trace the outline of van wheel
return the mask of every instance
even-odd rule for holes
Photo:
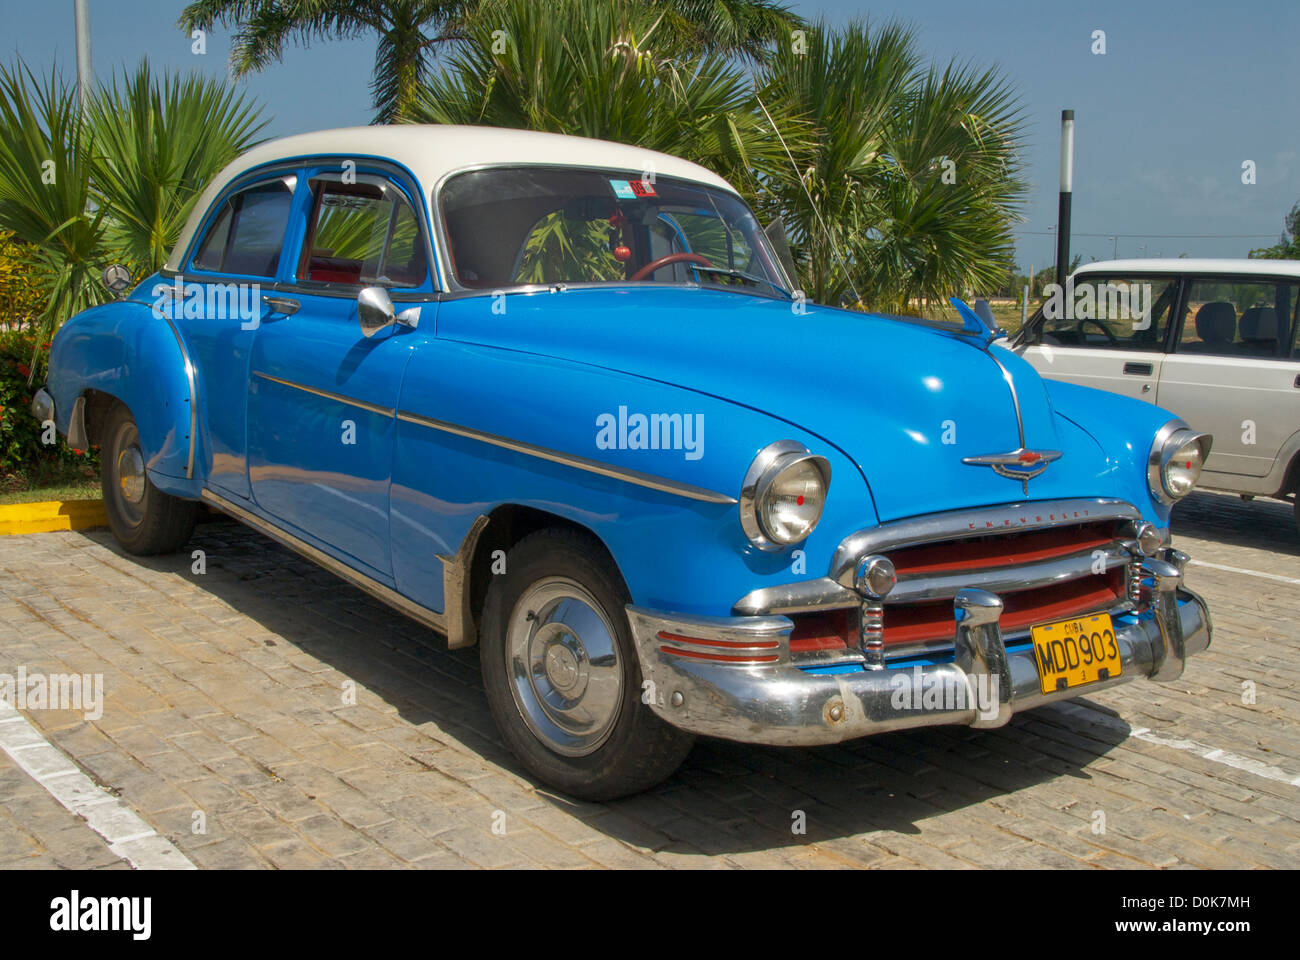
[[[137,555],[152,555],[175,551],[190,538],[197,516],[197,503],[164,494],[148,479],[137,427],[127,407],[116,401],[106,415],[101,450],[101,484],[106,513],[113,536],[127,552]]]
[[[690,751],[693,737],[666,724],[641,699],[641,674],[624,609],[629,600],[625,587],[598,542],[573,530],[551,529],[529,534],[508,553],[506,574],[495,576],[488,589],[480,639],[480,657],[485,692],[497,726],[518,760],[537,778],[572,796],[589,800],[607,800],[645,790],[672,774]]]

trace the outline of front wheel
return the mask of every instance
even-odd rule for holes
[[[189,539],[195,524],[197,503],[170,496],[158,489],[147,476],[144,457],[136,424],[127,407],[119,402],[114,404],[106,416],[101,446],[101,485],[106,513],[112,534],[126,551],[139,556],[174,552]]]
[[[480,658],[487,699],[497,725],[516,757],[534,776],[574,797],[603,801],[645,790],[669,776],[689,753],[693,738],[660,720],[642,700],[640,671],[624,609],[628,600],[625,587],[594,540],[569,530],[544,530],[525,537],[507,555],[507,573],[495,577],[488,590],[480,642]]]

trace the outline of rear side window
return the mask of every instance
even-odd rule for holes
[[[1293,341],[1294,322],[1300,285],[1295,282],[1246,279],[1195,279],[1189,287],[1177,353],[1262,358],[1284,358]]]
[[[307,241],[299,268],[299,279],[355,285],[379,284],[388,287],[417,287],[426,280],[427,261],[418,219],[404,193],[391,183],[376,177],[364,177],[350,183],[324,178],[312,178],[313,214]]]
[[[253,186],[232,195],[226,200],[203,240],[193,261],[194,267],[201,270],[222,273],[269,278],[275,277],[290,214],[293,191],[293,178],[282,178]]]

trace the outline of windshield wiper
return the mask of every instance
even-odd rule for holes
[[[702,272],[720,274],[739,279],[747,280],[756,283],[769,285],[777,294],[789,295],[772,281],[766,278],[730,268],[717,266],[690,263],[688,268]]]

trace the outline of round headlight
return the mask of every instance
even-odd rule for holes
[[[1211,435],[1194,433],[1184,421],[1176,420],[1167,424],[1158,432],[1150,452],[1148,466],[1148,482],[1153,495],[1162,502],[1171,504],[1190,493],[1198,480],[1211,447],[1212,439]]]
[[[803,445],[793,441],[778,441],[761,450],[747,472],[741,491],[740,512],[742,527],[752,543],[763,550],[773,551],[806,539],[816,527],[824,508],[830,480],[830,465],[826,459],[812,454]]]

